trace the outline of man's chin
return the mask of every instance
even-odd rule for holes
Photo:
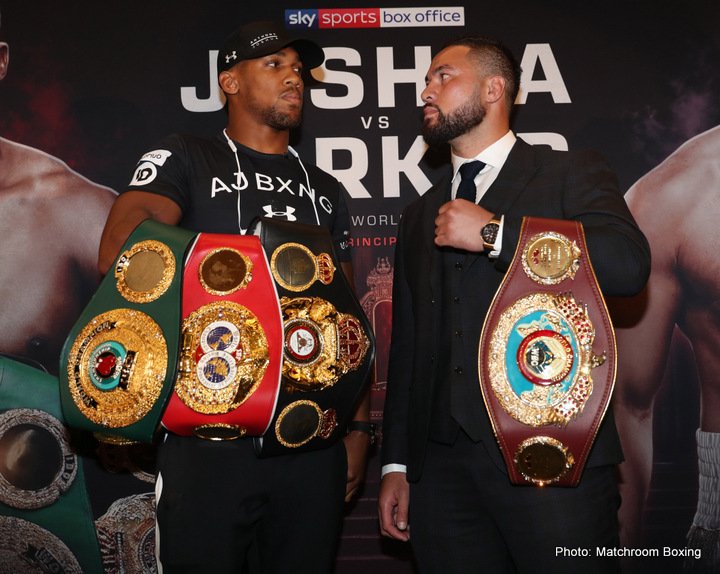
[[[446,144],[447,140],[439,134],[438,134],[436,130],[431,129],[427,129],[424,125],[421,133],[426,143],[430,146],[437,146]]]
[[[287,130],[299,128],[302,122],[301,112],[296,114],[277,114],[269,118],[268,124],[272,127],[278,130]]]

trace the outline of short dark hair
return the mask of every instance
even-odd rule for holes
[[[521,68],[519,63],[512,52],[499,40],[482,36],[464,36],[445,43],[442,50],[453,46],[463,46],[470,49],[470,53],[474,58],[483,72],[503,77],[506,82],[506,93],[508,97],[510,106],[512,106],[517,96],[520,84]]]

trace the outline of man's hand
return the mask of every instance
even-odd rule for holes
[[[409,498],[409,485],[403,472],[389,472],[382,479],[379,494],[378,506],[381,534],[388,537],[407,542],[410,538],[408,520]]]
[[[364,479],[368,454],[370,446],[370,437],[367,433],[359,431],[351,431],[344,437],[344,441],[347,454],[347,467],[348,465],[345,501],[348,503],[357,492]]]
[[[435,244],[442,247],[446,246],[473,252],[484,252],[484,244],[480,232],[494,215],[480,206],[463,199],[457,199],[441,205],[435,220]]]

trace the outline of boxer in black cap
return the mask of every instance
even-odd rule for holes
[[[245,233],[253,219],[261,215],[323,226],[330,230],[344,272],[352,277],[348,244],[349,222],[344,189],[334,178],[313,165],[303,164],[289,144],[290,130],[300,125],[303,100],[303,71],[323,64],[323,50],[311,41],[289,37],[277,24],[257,21],[242,27],[228,37],[218,55],[218,81],[227,101],[227,127],[211,139],[174,135],[164,139],[140,159],[131,183],[112,208],[101,242],[99,266],[102,272],[109,270],[126,238],[146,218],[206,233]],[[258,459],[253,452],[252,438],[218,442],[167,434],[159,451],[157,486],[158,558],[163,573],[243,573],[247,572],[320,574],[332,571],[345,500],[354,495],[363,474],[369,443],[367,432],[355,430],[325,450]],[[370,406],[366,395],[355,413],[354,429],[366,429]]]

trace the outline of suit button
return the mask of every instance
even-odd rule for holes
[[[435,300],[433,299],[432,298],[430,302],[432,304],[430,305],[434,305],[435,304]]]
[[[463,370],[462,367],[458,366],[456,366],[454,370],[456,374],[461,375],[463,374]]]
[[[453,298],[453,303],[458,304],[460,303],[460,298],[456,296],[454,297]]]
[[[460,338],[464,335],[463,334],[462,330],[456,330],[455,332],[455,336],[459,338]]]
[[[455,264],[455,268],[459,270],[462,270],[463,268],[463,263],[459,261],[458,260]]]

